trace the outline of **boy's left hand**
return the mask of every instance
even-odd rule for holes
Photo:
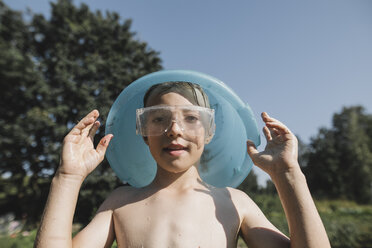
[[[269,116],[265,111],[261,116],[265,124],[263,131],[267,141],[267,144],[264,151],[258,152],[253,142],[248,140],[247,143],[247,151],[254,164],[259,167],[271,176],[272,179],[285,173],[290,172],[294,169],[299,168],[298,161],[298,141],[294,134],[283,124],[279,121]]]

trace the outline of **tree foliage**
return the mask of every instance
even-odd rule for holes
[[[259,192],[259,187],[257,179],[257,176],[253,169],[251,170],[248,175],[246,179],[238,186],[238,190],[239,189],[243,191],[249,195],[253,195]]]
[[[334,198],[344,198],[364,203],[372,202],[372,115],[366,114],[364,108],[360,106],[354,106],[352,107],[346,107],[339,113],[334,114],[333,119],[333,125],[331,129],[324,128],[320,129],[318,135],[311,140],[310,151],[306,154],[307,158],[307,165],[304,170],[308,180],[311,191],[320,196]]]
[[[78,7],[70,0],[60,0],[51,4],[51,15],[49,19],[40,14],[32,14],[29,22],[24,21],[22,14],[11,10],[0,0],[0,85],[2,89],[0,93],[0,150],[1,172],[0,191],[4,192],[0,199],[0,212],[15,211],[18,217],[25,214],[32,218],[39,218],[48,190],[50,179],[58,165],[61,142],[68,131],[80,118],[93,109],[99,109],[103,123],[113,102],[121,91],[130,83],[142,75],[161,69],[161,61],[157,52],[149,48],[148,44],[137,39],[135,33],[130,30],[131,20],[122,21],[117,13],[108,12],[103,14],[99,11],[93,13],[84,3]],[[107,192],[117,184],[105,161],[97,173],[91,176],[86,186],[90,185],[92,190]],[[87,205],[82,200],[91,201],[82,194],[79,205]],[[104,132],[101,127],[97,139],[101,138]],[[102,190],[98,185],[108,188]]]

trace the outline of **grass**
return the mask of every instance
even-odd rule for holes
[[[1,247],[6,248],[22,248],[33,247],[33,245],[36,235],[37,230],[36,229],[28,232],[23,232],[11,235],[12,236],[6,236],[0,237],[0,241]]]
[[[33,246],[37,230],[35,229],[36,230],[32,230],[28,236],[23,236],[21,233],[16,235],[0,237],[0,243],[2,248],[32,248]],[[244,242],[241,238],[239,238],[237,246],[237,248],[247,248],[247,247]],[[114,244],[110,247],[113,248],[117,248],[117,245],[115,241]]]

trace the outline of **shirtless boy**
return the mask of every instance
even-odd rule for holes
[[[72,222],[80,187],[85,178],[93,171],[104,158],[105,152],[113,135],[104,136],[95,149],[93,145],[94,136],[100,124],[97,120],[99,113],[95,109],[81,120],[64,139],[60,166],[52,181],[49,195],[40,227],[35,243],[35,247],[110,247],[115,239],[119,247],[205,247],[209,248],[236,247],[238,236],[241,235],[249,247],[314,247],[319,248],[330,247],[327,235],[311,196],[304,176],[297,161],[297,139],[286,126],[266,113],[261,114],[265,125],[263,131],[268,143],[263,152],[258,152],[252,142],[247,141],[247,151],[255,164],[269,174],[276,187],[284,209],[290,230],[290,239],[269,222],[254,202],[243,192],[233,188],[216,188],[203,182],[199,175],[197,167],[205,145],[209,140],[209,128],[200,117],[205,114],[208,118],[208,100],[201,88],[196,85],[188,83],[174,87],[169,83],[151,88],[144,100],[145,109],[149,113],[168,113],[168,119],[160,118],[143,118],[144,129],[139,131],[157,163],[157,173],[153,182],[148,186],[141,188],[123,186],[113,191],[100,207],[96,215],[89,224],[72,239],[71,234]],[[169,127],[157,130],[152,129],[148,122],[157,123],[165,121]],[[156,111],[147,108],[155,106]]]

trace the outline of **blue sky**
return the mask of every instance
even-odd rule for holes
[[[227,1],[217,0],[189,1],[167,0],[148,1],[140,0],[103,0],[80,1],[74,0],[75,5],[84,2],[93,10],[112,11],[118,12],[123,20],[129,18],[133,20],[132,28],[137,34],[137,38],[147,42],[154,49],[159,51],[165,69],[188,69],[207,73],[222,80],[249,104],[258,119],[261,112],[265,111],[283,122],[305,142],[309,142],[311,136],[315,136],[320,126],[330,127],[333,113],[341,111],[342,106],[363,105],[368,113],[372,113],[372,0],[320,0],[306,1],[284,0],[243,0]],[[48,18],[50,7],[47,0],[4,0],[11,9],[24,10],[28,7],[35,13],[44,13]],[[261,184],[267,177],[258,170]],[[263,126],[259,119],[259,128]]]

